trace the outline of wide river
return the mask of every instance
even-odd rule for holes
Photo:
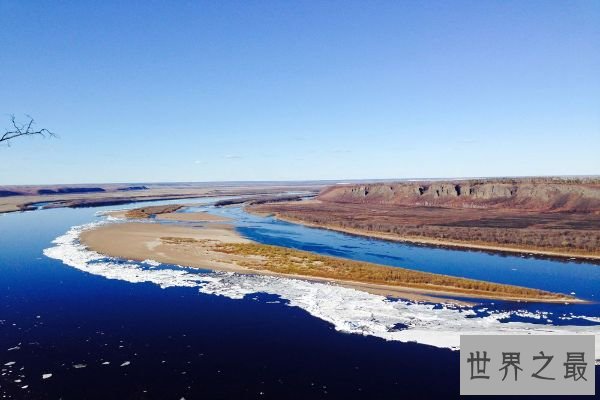
[[[0,215],[0,396],[7,398],[98,398],[319,398],[440,397],[458,393],[458,353],[454,350],[460,333],[584,333],[600,335],[600,264],[445,249],[388,242],[311,228],[247,214],[240,207],[214,208],[209,203],[215,199],[188,200],[198,204],[181,212],[203,210],[230,217],[242,235],[259,242],[388,265],[575,294],[590,304],[533,304],[486,301],[468,309],[391,300],[338,286],[278,278],[217,273],[146,262],[109,259],[85,250],[77,243],[77,233],[93,224],[108,223],[100,213],[112,209],[133,208],[137,205],[73,209],[53,209]]]

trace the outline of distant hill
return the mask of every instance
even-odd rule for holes
[[[0,197],[16,196],[21,195],[23,193],[14,191],[8,190],[0,190]]]
[[[586,212],[600,213],[600,181],[593,179],[526,178],[528,179],[495,179],[417,182],[357,184],[331,186],[323,190],[317,198],[322,201],[341,203],[402,205],[407,206],[427,206],[451,208],[485,208],[539,211]]]
[[[150,188],[145,185],[133,185],[111,184],[103,184],[98,186],[78,185],[26,185],[20,186],[16,185],[8,186],[0,186],[0,197],[17,196],[54,195],[79,194],[113,192],[140,191],[147,190]]]
[[[41,189],[37,191],[37,194],[42,195],[62,194],[81,193],[92,193],[105,192],[106,190],[102,188],[98,187],[63,187],[65,188],[51,189]]]

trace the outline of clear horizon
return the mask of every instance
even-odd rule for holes
[[[158,185],[181,184],[229,184],[262,183],[300,183],[323,182],[335,183],[356,182],[390,182],[413,181],[435,181],[472,180],[485,179],[489,180],[500,179],[519,179],[538,178],[579,179],[600,179],[600,175],[524,175],[516,176],[492,176],[448,177],[419,177],[397,178],[367,178],[335,179],[311,179],[289,180],[250,180],[190,181],[115,181],[109,182],[105,181],[87,182],[65,182],[43,183],[10,184],[2,185],[7,187],[16,186],[67,186],[71,185],[75,186],[88,185],[132,185],[137,184]]]
[[[244,2],[177,4],[103,2],[59,4],[10,1],[0,2],[3,92],[0,102],[0,128],[9,128],[9,114],[34,116],[39,126],[59,133],[58,139],[25,138],[14,140],[11,147],[0,147],[4,167],[0,171],[0,185],[184,182],[432,179],[449,177],[583,176],[600,174],[600,17],[600,2],[558,2],[348,2],[308,3]]]

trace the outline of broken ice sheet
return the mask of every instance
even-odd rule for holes
[[[338,331],[379,337],[389,341],[414,342],[445,348],[458,349],[461,334],[596,334],[596,358],[600,358],[600,326],[572,326],[510,321],[503,322],[516,312],[485,310],[483,315],[475,317],[475,311],[439,305],[417,303],[403,300],[391,301],[386,297],[336,285],[264,275],[238,274],[227,272],[202,273],[189,269],[167,267],[154,269],[138,263],[120,261],[89,250],[79,243],[79,236],[82,231],[107,223],[96,222],[74,227],[53,241],[54,246],[44,250],[44,254],[74,268],[110,279],[115,279],[133,283],[151,282],[163,288],[174,287],[197,287],[201,293],[223,296],[233,299],[242,299],[255,293],[265,293],[279,296],[287,306],[296,306],[319,318],[332,324]],[[394,330],[393,326],[407,326],[401,330]]]

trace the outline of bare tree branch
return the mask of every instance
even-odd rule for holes
[[[31,116],[27,115],[29,121],[25,123],[19,123],[14,115],[11,115],[11,119],[12,127],[6,130],[6,131],[0,138],[0,143],[5,142],[10,147],[10,140],[23,136],[33,136],[52,137],[56,137],[57,135],[49,130],[45,128],[39,129],[38,130],[34,129],[35,121]]]

